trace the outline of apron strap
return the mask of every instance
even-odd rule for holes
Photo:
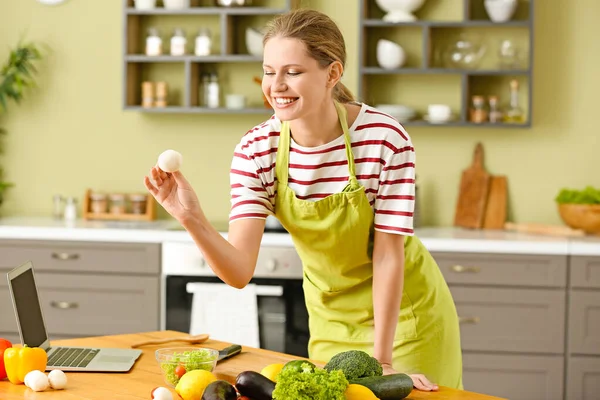
[[[278,181],[284,185],[288,185],[289,169],[290,130],[289,121],[282,121],[281,125],[279,141],[278,145],[275,170]],[[358,183],[355,174],[355,167],[351,144],[351,140],[347,120],[347,112],[345,106],[336,101],[334,101],[340,124],[343,131],[345,143],[346,154],[348,162],[349,178],[350,183]]]

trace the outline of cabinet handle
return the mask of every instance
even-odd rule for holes
[[[60,260],[74,260],[79,258],[79,254],[73,253],[58,253],[54,252],[53,254],[52,252],[52,258]]]
[[[475,324],[479,323],[480,319],[479,317],[459,317],[459,324],[464,324],[468,323],[469,324]]]
[[[74,302],[57,301],[53,301],[50,303],[52,307],[60,309],[73,309],[78,308],[78,303]]]
[[[451,271],[459,273],[479,273],[481,269],[479,268],[481,267],[467,267],[460,265],[455,265],[451,267],[450,266]]]

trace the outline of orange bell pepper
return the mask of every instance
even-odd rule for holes
[[[5,339],[1,339],[0,337],[0,380],[1,380],[7,377],[6,370],[4,364],[4,357],[3,355],[6,349],[12,347],[12,343]]]
[[[21,348],[9,348],[4,351],[4,362],[9,381],[14,384],[20,384],[24,382],[24,378],[30,371],[37,370],[44,372],[47,365],[47,355],[44,349],[36,347],[33,348],[25,346]]]

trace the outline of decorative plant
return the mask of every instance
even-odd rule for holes
[[[17,104],[21,102],[24,94],[27,89],[36,86],[33,75],[37,72],[34,63],[41,59],[41,53],[36,44],[20,42],[15,48],[11,50],[8,60],[2,67],[0,71],[0,115],[7,112],[9,100],[13,100]],[[3,171],[0,167],[0,205],[2,203],[5,190],[14,184],[3,181]],[[0,128],[0,135],[6,135],[6,130]],[[3,151],[2,144],[0,140],[0,153]]]

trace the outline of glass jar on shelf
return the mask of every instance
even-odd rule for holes
[[[186,38],[184,30],[180,28],[176,28],[170,42],[170,54],[173,56],[181,56],[186,54],[187,38]]]
[[[198,33],[195,40],[195,56],[207,56],[211,54],[212,39],[210,30],[207,28],[201,28]]]
[[[162,48],[163,44],[158,29],[154,28],[148,28],[148,34],[146,40],[145,53],[149,56],[159,56],[163,54]]]
[[[99,214],[106,213],[108,204],[107,199],[107,195],[103,193],[90,193],[90,211],[95,214]]]
[[[131,210],[133,214],[144,214],[146,213],[147,203],[147,196],[143,194],[132,194],[128,196],[131,204]]]
[[[488,113],[485,107],[485,100],[483,96],[472,96],[472,107],[470,115],[470,120],[475,123],[483,123],[487,121],[488,117]]]
[[[516,79],[510,80],[510,104],[504,115],[504,122],[509,123],[520,124],[525,122],[525,114],[523,110],[519,104],[519,83]]]
[[[114,193],[109,196],[110,202],[110,207],[109,209],[111,214],[115,214],[117,215],[124,214],[126,211],[126,206],[125,195],[120,193]]]
[[[488,97],[489,107],[489,121],[492,123],[501,123],[503,115],[499,108],[498,101],[498,97],[496,96],[490,96]]]

